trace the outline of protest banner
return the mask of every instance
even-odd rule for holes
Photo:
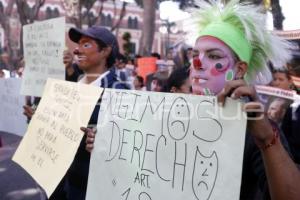
[[[43,21],[23,26],[23,39],[24,51],[25,67],[22,84],[21,90],[21,94],[25,95],[36,96],[41,97],[47,78],[52,78],[64,80],[65,78],[65,68],[63,62],[63,52],[65,48],[65,18],[61,17]]]
[[[25,134],[27,127],[27,119],[23,114],[23,107],[25,104],[25,97],[20,95],[19,93],[21,85],[21,79],[15,78],[10,78],[6,79],[0,79],[0,97],[1,101],[0,106],[0,131],[3,131],[21,136]]]
[[[147,75],[152,74],[150,73],[155,73],[157,69],[156,63],[157,59],[156,57],[146,57],[142,58],[139,58],[137,62],[138,67],[137,71],[139,76],[141,76],[146,80]]]
[[[192,200],[217,199],[228,200],[239,199],[246,126],[246,117],[239,102],[228,99],[224,108],[218,106],[216,97],[178,94],[130,91],[105,89],[102,99],[98,122],[97,131],[94,147],[91,157],[88,186],[86,200],[93,200],[103,199],[110,200],[134,200],[167,199],[178,200],[187,199]]]
[[[86,127],[95,106],[101,94],[103,89],[98,87],[76,83],[52,79],[48,79],[42,98],[35,113],[32,118],[27,131],[14,156],[13,160],[25,169],[41,186],[45,190],[48,197],[49,197],[62,179],[73,160],[84,133],[79,128]]]

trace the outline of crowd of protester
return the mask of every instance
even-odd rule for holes
[[[154,53],[150,56],[157,58],[157,71],[146,77],[145,79],[139,75],[139,69],[137,59],[144,58],[138,54],[134,57],[126,57],[120,53],[116,56],[116,60],[112,66],[119,81],[123,83],[126,89],[139,90],[143,91],[164,92],[193,94],[190,73],[190,66],[197,65],[198,59],[197,50],[193,50],[192,48],[187,48],[176,53],[175,49],[170,49],[169,54],[163,59],[158,53]],[[275,98],[266,110],[269,119],[281,126],[283,132],[288,142],[291,155],[291,157],[296,164],[300,165],[300,136],[299,132],[300,118],[300,105],[290,105],[280,98]],[[292,81],[290,75],[290,70],[294,68],[288,68],[284,66],[280,69],[272,69],[273,79],[268,85],[269,86],[291,91],[293,90],[297,91],[295,86]],[[80,80],[84,72],[78,67],[76,51],[65,50],[64,55],[64,62],[66,69],[66,80],[76,82]],[[16,68],[13,73],[9,73],[9,71],[5,69],[0,69],[0,78],[19,77],[21,78],[24,70],[24,58],[20,58]],[[35,109],[39,102],[40,98],[27,96],[26,99],[27,105],[24,106],[24,113],[28,118],[28,122],[33,115]],[[0,137],[0,147],[2,145]],[[182,54],[179,58],[178,54]],[[259,191],[257,195],[261,195]],[[168,62],[172,64],[167,65]]]
[[[199,51],[202,51],[202,44],[205,44],[207,38],[203,37],[198,40],[202,42],[195,48],[180,45],[168,50],[167,56],[162,56],[155,52],[150,56],[156,58],[156,71],[144,77],[140,75],[138,63],[138,59],[144,58],[138,54],[133,57],[126,57],[118,51],[115,37],[105,28],[93,28],[102,34],[98,33],[93,37],[90,37],[89,28],[86,32],[75,29],[69,30],[69,38],[79,45],[75,50],[65,50],[64,55],[64,62],[66,70],[66,80],[70,81],[90,84],[94,84],[97,78],[90,78],[86,76],[87,72],[98,73],[97,69],[91,68],[88,64],[84,63],[82,55],[89,56],[92,54],[99,57],[103,63],[102,67],[109,72],[105,76],[114,83],[118,82],[121,89],[126,89],[146,91],[192,94],[198,94],[192,87],[194,81],[191,77],[191,70],[197,68],[202,69],[202,62],[199,58]],[[276,196],[287,195],[284,190],[277,190],[282,182],[288,186],[290,184],[299,183],[300,170],[296,177],[294,173],[300,163],[300,108],[299,103],[295,102],[288,104],[281,99],[275,99],[261,114],[265,113],[271,125],[265,125],[263,122],[258,126],[272,130],[272,127],[279,127],[278,131],[281,138],[279,144],[275,144],[274,137],[269,145],[264,147],[269,151],[262,150],[254,139],[247,132],[244,158],[243,178],[241,192],[241,199],[253,199],[254,196],[266,199],[270,198],[269,192],[273,199],[281,199]],[[82,142],[80,146],[74,161],[70,169],[58,188],[50,199],[80,199],[80,196],[85,194],[90,154],[87,152],[92,150],[93,146],[94,131],[87,128],[81,128],[87,135]],[[291,75],[300,77],[296,69],[299,68],[300,63],[296,66],[294,60],[292,68],[288,63],[280,68],[270,66],[273,76],[273,80],[267,85],[285,90],[299,92],[298,88],[293,83]],[[232,90],[235,91],[246,86],[242,79],[244,71],[242,62],[241,67],[241,76],[234,80],[232,84],[227,84],[222,91],[218,91],[217,96],[223,101]],[[15,71],[8,76],[4,68],[6,63],[6,54],[2,58],[2,67],[0,70],[0,78],[17,77],[21,77],[24,69],[24,59],[20,58]],[[39,98],[33,97],[26,97],[28,103],[24,107],[24,113],[30,120],[39,101]],[[273,165],[280,165],[284,177],[297,179],[292,182],[280,176]],[[98,117],[99,108],[95,109],[90,124],[95,123]],[[93,45],[102,51],[97,52],[92,49],[84,49],[87,43]],[[102,81],[99,86],[110,88],[112,85],[102,85]],[[256,186],[250,189],[252,183]],[[277,163],[280,160],[286,163]],[[82,170],[78,173],[78,167]],[[253,198],[246,198],[250,196]]]

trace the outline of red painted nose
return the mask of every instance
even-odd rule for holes
[[[196,56],[193,60],[193,65],[196,70],[200,70],[202,68],[202,64],[199,58],[197,57]]]

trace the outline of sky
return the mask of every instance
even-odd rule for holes
[[[285,17],[285,19],[283,23],[283,26],[284,30],[293,30],[300,29],[300,0],[280,0],[280,3],[282,7],[283,13]],[[161,18],[165,18],[170,17],[168,18],[172,21],[176,21],[181,19],[187,17],[187,14],[182,11],[179,11],[179,4],[171,1],[166,1],[162,3],[160,8],[161,12]],[[268,13],[267,24],[268,29],[273,30],[272,17],[271,13]]]
[[[280,0],[280,3],[282,7],[283,13],[285,17],[285,19],[283,23],[283,29],[286,30],[293,30],[300,29],[300,0]],[[272,26],[272,21],[271,22],[271,28]],[[270,17],[272,17],[271,14]],[[271,21],[272,19],[272,18],[270,19]]]

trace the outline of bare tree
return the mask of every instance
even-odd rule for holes
[[[12,50],[12,41],[11,32],[11,28],[9,23],[13,8],[14,4],[15,4],[15,0],[12,0],[8,1],[8,4],[6,8],[5,9],[3,5],[0,8],[0,23],[4,31],[4,39],[5,37],[4,47],[6,47],[6,50],[9,56],[9,63],[11,64],[13,59],[12,56],[13,55]],[[9,70],[11,70],[10,68]]]
[[[140,55],[147,56],[151,54],[155,30],[155,24],[156,12],[155,14],[156,8],[156,0],[143,0],[142,5],[143,3],[144,10],[143,19],[144,19],[143,23],[142,32],[142,37],[140,41],[140,45],[139,52]]]
[[[96,22],[96,24],[99,24],[100,26],[101,22],[101,16],[103,11],[104,5],[104,1],[106,0],[100,0],[100,7],[98,13],[98,18]]]
[[[35,0],[35,5],[34,3],[33,7],[30,7],[27,1],[21,0],[14,0],[16,1],[17,9],[19,17],[20,22],[22,26],[22,27],[27,24],[32,23],[38,19],[40,8],[44,5],[45,1],[46,0]],[[20,49],[22,55],[23,53],[23,32],[21,28],[20,41]]]
[[[44,5],[45,1],[46,0],[35,0],[35,5],[34,3],[33,7],[30,7],[27,1],[21,0],[16,0],[17,9],[19,16],[20,21],[22,26],[27,24],[32,23],[36,20],[38,19],[39,12],[41,7]]]
[[[83,12],[83,17],[81,18],[86,19],[87,23],[87,24],[89,27],[93,25],[94,25],[97,20],[92,18],[94,17],[93,16],[91,10],[92,9],[94,5],[97,0],[84,0],[80,1],[83,7],[87,9],[86,10],[84,14]]]
[[[272,0],[271,3],[271,9],[273,17],[273,25],[274,29],[278,30],[282,30],[283,28],[283,20],[285,19],[283,14],[282,11],[279,0]]]
[[[111,31],[115,31],[113,30],[118,29],[121,23],[121,22],[126,14],[126,7],[127,3],[125,2],[123,2],[121,11],[120,12],[119,18],[117,22],[115,23],[114,24],[111,28]],[[115,15],[116,17],[116,12]]]
[[[101,18],[104,6],[104,2],[108,1],[106,0],[78,0],[74,2],[75,1],[65,0],[61,0],[62,5],[66,11],[67,15],[73,24],[74,23],[78,28],[82,28],[82,24],[84,20],[88,26],[92,26],[96,24],[100,25],[101,23]],[[113,24],[111,28],[111,32],[119,28],[120,24],[126,13],[126,7],[127,3],[123,2],[122,8],[120,14],[120,15],[117,21],[113,21]],[[100,3],[96,16],[93,15],[91,11],[95,6],[96,1]],[[117,7],[116,2],[117,1],[113,0],[114,8],[114,16],[117,16]],[[82,9],[83,8],[87,9],[86,10],[83,14]]]
[[[272,13],[273,19],[273,25],[274,29],[278,30],[282,30],[283,28],[283,22],[285,18],[282,12],[282,10],[280,4],[280,0],[271,0],[271,8],[270,8]],[[265,1],[261,0],[239,0],[242,2],[250,2],[257,5],[260,5]],[[223,1],[227,2],[230,0],[225,0]]]

